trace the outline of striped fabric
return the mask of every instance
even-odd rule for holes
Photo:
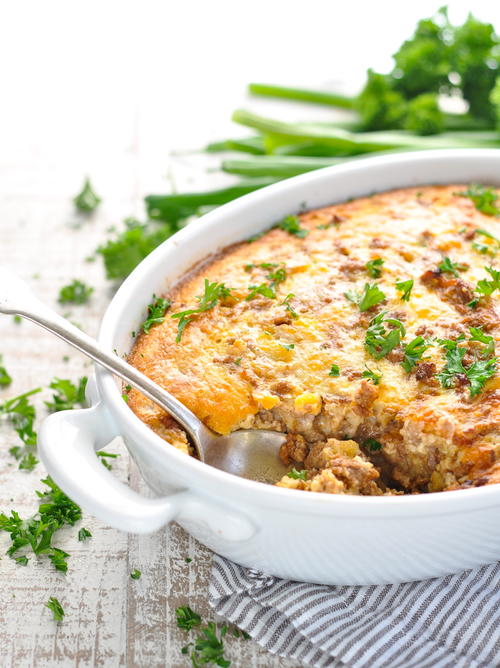
[[[428,581],[385,586],[325,586],[281,580],[251,569],[246,569],[215,555],[209,592],[210,604],[218,614],[249,633],[255,641],[272,653],[297,661],[300,665],[327,668],[494,668],[500,666],[500,562],[479,569]]]

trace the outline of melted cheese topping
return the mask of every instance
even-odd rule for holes
[[[301,214],[299,223],[309,233],[301,239],[275,227],[256,241],[234,245],[190,275],[169,295],[173,304],[163,323],[139,336],[129,361],[177,397],[214,430],[224,434],[243,427],[272,428],[303,436],[308,443],[349,437],[362,445],[368,438],[376,438],[383,446],[375,455],[365,452],[387,479],[409,491],[440,490],[482,479],[489,483],[488,471],[500,457],[498,434],[500,411],[500,378],[492,377],[477,397],[471,399],[466,382],[451,389],[442,388],[436,377],[445,364],[443,349],[436,343],[424,353],[425,360],[408,374],[401,365],[402,346],[380,360],[373,360],[364,343],[369,320],[382,311],[402,322],[406,330],[403,346],[421,334],[427,341],[469,334],[469,326],[481,327],[498,342],[500,325],[497,313],[498,293],[482,298],[476,310],[468,306],[478,279],[490,278],[484,268],[494,262],[494,241],[474,233],[478,228],[500,238],[500,222],[477,211],[470,199],[456,195],[467,187],[456,185],[392,191]],[[172,420],[136,391],[130,391],[129,406],[165,439],[188,451],[187,440]],[[204,280],[225,283],[232,296],[193,318],[176,343],[178,320],[169,316],[199,304],[196,297],[204,293]],[[344,293],[362,292],[366,283],[376,283],[386,298],[364,314]],[[286,280],[275,285],[276,300],[260,296],[246,301],[250,285],[270,284],[269,273],[281,267],[286,271]],[[437,270],[445,257],[468,266],[458,277]],[[409,301],[403,301],[395,282],[412,279],[414,283]],[[371,278],[366,269],[367,261],[383,258],[380,278]],[[382,376],[377,386],[362,375],[367,368]],[[478,252],[472,245],[475,240],[491,246],[491,255]],[[328,375],[333,363],[339,367],[339,376]],[[264,262],[278,265],[273,269],[261,267]]]

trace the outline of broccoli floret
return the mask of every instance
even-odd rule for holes
[[[461,79],[460,87],[464,98],[469,104],[469,110],[472,116],[493,120],[496,116],[490,97],[498,72],[498,56],[494,54],[494,48],[498,43],[493,26],[488,23],[482,23],[470,14],[463,25],[455,29],[452,53],[452,66]]]
[[[436,93],[424,93],[414,98],[408,102],[407,109],[407,114],[404,121],[404,129],[414,132],[420,135],[427,135],[436,134],[444,131],[445,127],[445,118],[443,112],[439,109],[437,97]]]
[[[367,73],[367,80],[364,88],[356,100],[356,108],[361,118],[361,125],[364,130],[381,130],[398,128],[402,127],[403,120],[406,113],[406,103],[402,95],[393,89],[390,76],[377,73],[370,69]]]
[[[412,98],[422,93],[437,92],[449,86],[450,58],[450,47],[448,43],[449,25],[445,9],[443,7],[437,14],[435,18],[424,19],[419,22],[412,38],[404,42],[398,52],[394,54],[395,68],[392,74],[395,86],[407,98]]]

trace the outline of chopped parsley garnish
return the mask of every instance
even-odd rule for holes
[[[86,402],[85,394],[87,382],[87,377],[81,377],[77,384],[73,384],[70,380],[55,378],[51,382],[49,387],[55,391],[50,402],[44,402],[50,412],[56,412],[64,410],[71,410],[77,405],[83,407]]]
[[[49,608],[53,612],[53,621],[62,621],[65,615],[65,612],[57,598],[51,596],[45,604],[45,607]]]
[[[476,291],[483,295],[488,296],[492,294],[496,290],[500,289],[500,271],[496,270],[491,267],[483,267],[491,276],[491,280],[485,279],[479,280],[476,287]]]
[[[56,531],[66,525],[74,525],[81,517],[81,508],[65,495],[49,476],[41,481],[49,489],[36,493],[39,498],[39,505],[38,512],[30,518],[23,520],[16,511],[12,510],[9,517],[4,513],[0,513],[0,529],[10,534],[11,544],[7,551],[8,555],[15,559],[14,555],[22,548],[29,548],[36,556],[46,556],[52,563],[55,569],[67,573],[67,558],[69,554],[51,544]]]
[[[249,285],[249,293],[245,299],[246,301],[250,301],[259,295],[269,299],[276,299],[276,294],[273,288],[269,284],[263,283],[259,285]]]
[[[279,223],[275,226],[292,235],[296,236],[300,238],[305,238],[309,231],[301,227],[299,217],[292,215],[286,217]]]
[[[392,318],[385,318],[387,311],[383,311],[371,320],[365,336],[365,346],[369,354],[375,359],[380,359],[384,357],[396,347],[400,344],[406,333],[404,326],[400,320]]]
[[[292,468],[287,474],[288,477],[292,479],[299,479],[305,481],[307,480],[307,472],[308,471],[304,470],[299,471],[294,468]]]
[[[178,628],[188,631],[201,624],[202,620],[200,615],[194,611],[188,606],[182,606],[175,609],[177,624]]]
[[[81,543],[88,539],[92,537],[92,536],[91,532],[87,529],[83,527],[78,531],[78,539]]]
[[[227,633],[228,627],[224,623],[220,628],[220,638],[217,634],[217,625],[213,622],[208,622],[208,624],[200,629],[200,635],[195,639],[194,646],[191,652],[191,659],[193,668],[198,668],[203,665],[212,663],[222,668],[228,668],[232,663],[224,657],[224,649],[223,638]],[[188,654],[189,650],[194,644],[190,643],[181,649],[182,654]]]
[[[476,229],[475,234],[486,238],[494,242],[493,244],[489,243],[483,243],[476,240],[472,242],[472,246],[477,252],[495,257],[497,253],[500,248],[500,240],[486,230],[482,229]]]
[[[381,450],[382,449],[382,445],[380,442],[373,438],[368,438],[363,442],[363,446],[372,452]]]
[[[138,578],[139,580],[142,574],[140,570],[136,569],[134,569],[130,574],[131,579],[137,580]]]
[[[418,336],[403,347],[404,359],[401,363],[401,365],[407,373],[410,373],[411,371],[423,357],[424,352],[430,347],[422,336]]]
[[[41,391],[41,387],[15,397],[0,404],[0,416],[3,415],[9,420],[22,442],[24,446],[13,446],[9,451],[19,462],[19,469],[32,471],[38,462],[34,454],[37,442],[37,435],[33,427],[36,414],[36,408],[29,402],[28,397]]]
[[[0,357],[0,386],[5,387],[9,386],[11,384],[12,380],[12,379],[8,372],[3,364],[3,358],[1,354]]]
[[[292,350],[295,348],[295,344],[293,343],[287,344],[279,342],[279,345],[285,349],[288,350]]]
[[[264,263],[259,263],[257,264],[253,263],[249,263],[245,265],[244,269],[248,272],[252,270],[254,268],[261,268],[269,270],[279,266],[278,265],[277,263],[267,262],[262,262]]]
[[[442,262],[438,266],[438,270],[442,273],[452,273],[457,279],[459,276],[459,271],[464,271],[468,269],[468,265],[461,263],[456,263],[451,261],[449,257],[444,257]]]
[[[280,305],[284,305],[286,309],[290,314],[292,318],[296,319],[300,316],[299,315],[293,308],[290,304],[290,300],[294,298],[296,296],[292,293],[289,293]]]
[[[91,295],[94,291],[94,289],[78,279],[74,279],[71,283],[61,288],[59,294],[58,301],[62,304],[70,303],[77,304],[82,304],[87,303]]]
[[[199,314],[205,312],[214,308],[219,301],[231,295],[231,290],[222,283],[215,282],[211,283],[206,278],[204,281],[204,295],[198,296],[199,306],[194,309],[189,309],[172,315],[171,317],[179,320],[178,325],[178,330],[176,342],[180,342],[184,330],[189,323]]]
[[[110,453],[100,450],[102,451],[97,451],[96,454],[100,459],[101,463],[109,470],[113,469],[112,468],[111,464],[106,460],[111,459],[115,459],[119,456],[118,454]]]
[[[488,357],[495,353],[495,342],[493,336],[487,335],[483,332],[481,328],[469,327],[470,335],[469,341],[482,343],[486,346],[482,353],[482,357]]]
[[[444,367],[437,377],[443,388],[450,388],[454,387],[457,381],[457,377],[468,380],[470,393],[471,398],[480,393],[484,386],[487,380],[495,374],[497,361],[496,356],[488,359],[485,357],[493,352],[492,345],[492,337],[483,334],[481,330],[477,328],[470,328],[471,336],[469,340],[484,343],[486,346],[480,358],[476,357],[475,361],[467,368],[464,365],[463,360],[468,348],[458,345],[463,338],[454,340],[444,339],[440,339],[439,343],[445,350],[445,357],[446,363]]]
[[[374,385],[378,385],[379,384],[382,377],[382,373],[377,373],[372,370],[366,365],[365,366],[365,371],[363,371],[362,376],[362,377],[372,381]]]
[[[409,301],[412,289],[413,289],[414,281],[413,279],[408,279],[408,280],[396,282],[396,289],[402,293],[401,298],[402,301]]]
[[[336,377],[340,376],[340,370],[338,365],[332,363],[330,371],[328,375],[332,377]]]
[[[471,184],[466,191],[456,193],[456,195],[469,198],[473,202],[476,209],[482,213],[489,216],[496,216],[500,214],[500,210],[496,205],[498,195],[492,187],[488,187],[476,184]]]
[[[144,332],[147,334],[153,326],[164,322],[166,312],[170,308],[171,302],[170,300],[159,297],[153,294],[152,301],[147,307],[148,311],[147,317],[141,326]]]
[[[381,258],[377,258],[366,262],[365,267],[368,273],[371,278],[379,278],[382,273],[382,267],[385,261]]]
[[[384,300],[386,296],[380,289],[377,284],[371,284],[366,283],[364,287],[363,293],[349,292],[344,293],[346,298],[357,305],[362,312],[369,310],[370,308]]]
[[[97,208],[101,201],[93,189],[89,179],[87,178],[80,193],[73,199],[75,206],[79,211],[86,213],[91,212]]]

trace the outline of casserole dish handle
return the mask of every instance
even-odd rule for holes
[[[103,466],[95,452],[119,435],[104,405],[100,402],[88,409],[63,411],[52,414],[43,421],[39,431],[38,446],[41,459],[49,474],[67,495],[87,511],[112,527],[132,533],[149,533],[155,531],[175,519],[187,524],[203,524],[208,532],[217,534],[220,538],[232,541],[246,540],[255,532],[253,525],[245,517],[234,515],[226,508],[196,497],[192,492],[185,490],[160,498],[146,498],[119,481]]]

